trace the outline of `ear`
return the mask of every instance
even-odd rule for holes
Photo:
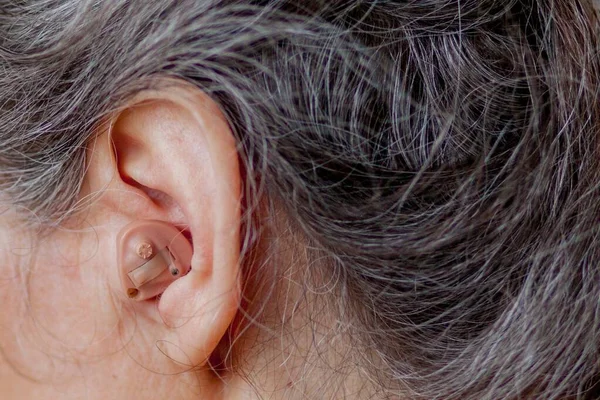
[[[229,327],[238,309],[240,286],[238,280],[241,179],[235,139],[223,115],[215,102],[196,87],[175,81],[169,81],[158,90],[146,91],[133,98],[114,119],[104,138],[100,137],[95,143],[87,176],[87,188],[93,192],[102,191],[102,216],[112,215],[110,234],[116,238],[118,230],[128,223],[143,220],[158,220],[174,225],[185,232],[194,245],[190,273],[173,281],[158,298],[137,303],[127,298],[126,293],[120,293],[116,298],[135,309],[136,318],[145,320],[144,337],[149,337],[172,359],[186,366],[197,366],[206,362]],[[120,291],[118,279],[111,275],[111,286]]]

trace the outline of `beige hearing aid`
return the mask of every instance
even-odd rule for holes
[[[175,280],[186,275],[190,269],[193,250],[190,241],[174,226],[165,222],[147,220],[149,221],[137,221],[125,227],[119,234],[117,240],[118,249],[117,254],[121,280],[125,292],[129,298],[138,301],[150,299],[162,293]]]

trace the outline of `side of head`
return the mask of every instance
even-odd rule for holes
[[[0,3],[0,193],[6,211],[0,218],[2,263],[0,330],[0,387],[14,398],[130,398],[357,398],[455,399],[586,398],[598,382],[600,293],[598,180],[600,176],[598,20],[589,1],[546,1],[304,2],[175,1],[83,2]],[[130,275],[146,261],[136,250],[141,243],[162,254],[135,278]],[[170,278],[166,265],[189,249],[191,253]],[[132,225],[141,229],[127,236]]]

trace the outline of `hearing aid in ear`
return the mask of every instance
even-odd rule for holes
[[[173,225],[160,221],[136,221],[123,229],[119,234],[117,240],[118,249],[117,254],[121,280],[124,290],[128,297],[137,301],[147,300],[161,294],[175,280],[186,275],[191,268],[191,262],[193,250],[190,241]]]

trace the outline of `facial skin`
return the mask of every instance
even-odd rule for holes
[[[199,390],[195,374],[168,375],[179,372],[177,366],[165,362],[153,347],[152,321],[135,315],[132,307],[117,303],[117,297],[107,285],[111,271],[103,267],[102,260],[93,255],[102,253],[100,249],[110,244],[109,236],[96,229],[98,240],[93,239],[93,231],[78,233],[60,232],[38,244],[29,257],[18,257],[19,261],[27,261],[31,267],[26,288],[19,279],[4,283],[2,290],[2,304],[12,304],[8,312],[2,312],[2,346],[5,358],[1,368],[0,391],[7,399],[94,398],[167,398],[168,394],[177,393],[176,398],[186,398]],[[23,290],[27,290],[28,298],[24,298]],[[115,265],[107,260],[105,265]]]

